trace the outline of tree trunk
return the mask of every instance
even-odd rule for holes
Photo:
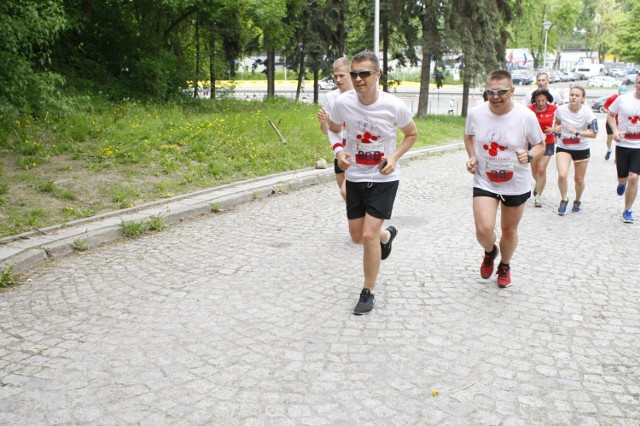
[[[210,33],[210,41],[209,64],[210,86],[210,99],[215,99],[216,88],[215,63],[215,38],[213,30],[211,28]]]
[[[463,81],[462,104],[462,108],[461,115],[466,118],[469,107],[469,95],[471,82],[471,78],[467,77],[467,73],[465,72]]]
[[[419,95],[417,115],[420,118],[427,117],[428,113],[428,108],[430,85],[430,76],[431,54],[423,48],[422,62],[421,73],[421,82],[420,86]]]
[[[304,47],[302,46],[299,51],[300,56],[299,65],[298,78],[296,94],[296,101],[298,101],[300,97],[301,90],[304,90],[303,83],[304,85]]]
[[[195,46],[196,50],[195,73],[194,84],[193,97],[198,98],[199,75],[200,67],[200,45],[199,26],[199,22],[196,18],[195,27]]]
[[[382,69],[383,73],[382,81],[383,85],[383,91],[388,92],[388,59],[389,37],[388,14],[384,13],[382,17],[382,30],[383,52],[383,65]],[[377,51],[373,53],[377,55]]]
[[[319,79],[319,69],[317,65],[314,68],[314,84],[313,89],[314,87],[313,96],[313,103],[318,105],[319,99],[318,83]]]
[[[344,25],[345,19],[345,12],[344,8],[347,2],[343,2],[345,3],[341,3],[339,14],[340,18],[338,26],[339,42],[338,40],[339,45],[338,47],[340,56],[344,56],[346,51],[345,44],[346,35],[345,24]]]
[[[421,80],[418,104],[417,117],[427,117],[428,111],[431,71],[431,60],[433,53],[433,47],[437,37],[437,28],[432,28],[435,18],[431,15],[429,7],[426,7],[421,17],[422,37],[422,55]]]
[[[269,41],[267,51],[267,64],[266,68],[267,80],[267,97],[275,97],[275,48],[270,39]]]

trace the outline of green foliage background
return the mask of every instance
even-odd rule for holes
[[[216,81],[237,76],[239,58],[265,53],[283,58],[291,71],[305,70],[309,78],[329,73],[333,58],[371,47],[373,28],[373,8],[370,0],[97,0],[88,2],[79,0],[4,0],[0,5],[0,118],[11,120],[26,115],[39,116],[55,109],[74,108],[67,97],[76,95],[103,96],[116,102],[126,99],[165,101],[176,98],[190,81]],[[433,61],[440,67],[445,54],[465,53],[466,79],[475,79],[487,69],[503,64],[505,47],[530,47],[534,53],[534,59],[539,65],[543,41],[542,21],[549,20],[553,25],[548,35],[550,51],[560,50],[563,45],[578,45],[595,50],[600,58],[606,53],[614,53],[629,61],[640,60],[640,46],[637,40],[640,0],[525,0],[514,2],[503,0],[465,0],[421,1],[381,0],[381,48],[388,59],[398,59],[404,64]],[[421,81],[426,84],[431,76],[422,74]]]

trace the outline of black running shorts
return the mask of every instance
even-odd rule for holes
[[[399,181],[385,182],[381,183],[365,182],[353,182],[346,180],[346,191],[347,197],[346,201],[347,215],[348,219],[355,219],[364,217],[366,213],[376,218],[383,219],[390,219],[392,212],[395,199],[399,185]]]
[[[640,174],[640,149],[621,147],[616,145],[616,165],[618,178],[627,178],[630,173]]]
[[[571,150],[563,148],[558,146],[557,148],[556,146],[556,154],[564,152],[570,154],[574,162],[588,160],[590,157],[590,150],[589,148],[581,150]]]
[[[500,200],[505,206],[510,207],[515,207],[519,206],[523,204],[529,199],[531,195],[530,191],[526,193],[518,195],[502,195],[491,192],[480,188],[474,187],[473,190],[473,197],[481,197],[481,196],[494,198]]]

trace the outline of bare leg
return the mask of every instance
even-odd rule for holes
[[[500,241],[501,263],[508,264],[518,244],[518,238],[517,229],[525,208],[525,204],[521,204],[520,206],[514,207],[501,206],[501,237]]]
[[[349,229],[353,242],[363,245],[363,259],[364,281],[363,288],[373,290],[379,272],[381,260],[381,252],[380,243],[381,233],[389,233],[381,230],[384,220],[375,218],[367,214],[362,218],[349,220]]]
[[[547,169],[551,156],[544,156],[536,161],[537,165],[537,175],[535,178],[536,181],[537,195],[541,196],[543,192],[546,185],[546,177]]]
[[[575,200],[578,201],[580,200],[585,188],[585,177],[588,164],[588,160],[583,160],[585,161],[580,161],[574,162],[574,175],[575,189],[576,195]]]
[[[492,251],[497,238],[495,231],[497,209],[499,204],[499,200],[491,197],[473,197],[473,209],[477,240],[484,249],[484,250],[488,252]]]
[[[337,184],[340,190],[341,195],[344,201],[345,200],[346,202],[346,184],[345,173],[339,173],[335,175]]]
[[[637,195],[638,187],[638,181],[639,175],[634,173],[629,173],[628,184],[625,193],[625,209],[631,209],[633,205]]]
[[[556,154],[556,161],[558,172],[558,186],[562,199],[565,199],[567,197],[568,189],[568,182],[567,182],[570,164],[572,160],[571,155],[565,152],[561,152]]]

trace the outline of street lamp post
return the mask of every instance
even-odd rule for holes
[[[374,44],[373,51],[377,58],[378,55],[379,47],[379,31],[380,9],[380,0],[375,0],[374,3]]]
[[[546,64],[547,56],[547,42],[549,29],[551,28],[552,24],[548,21],[544,21],[542,25],[545,32],[544,43],[544,47],[543,66],[543,70],[547,71],[546,70],[547,68]]]

